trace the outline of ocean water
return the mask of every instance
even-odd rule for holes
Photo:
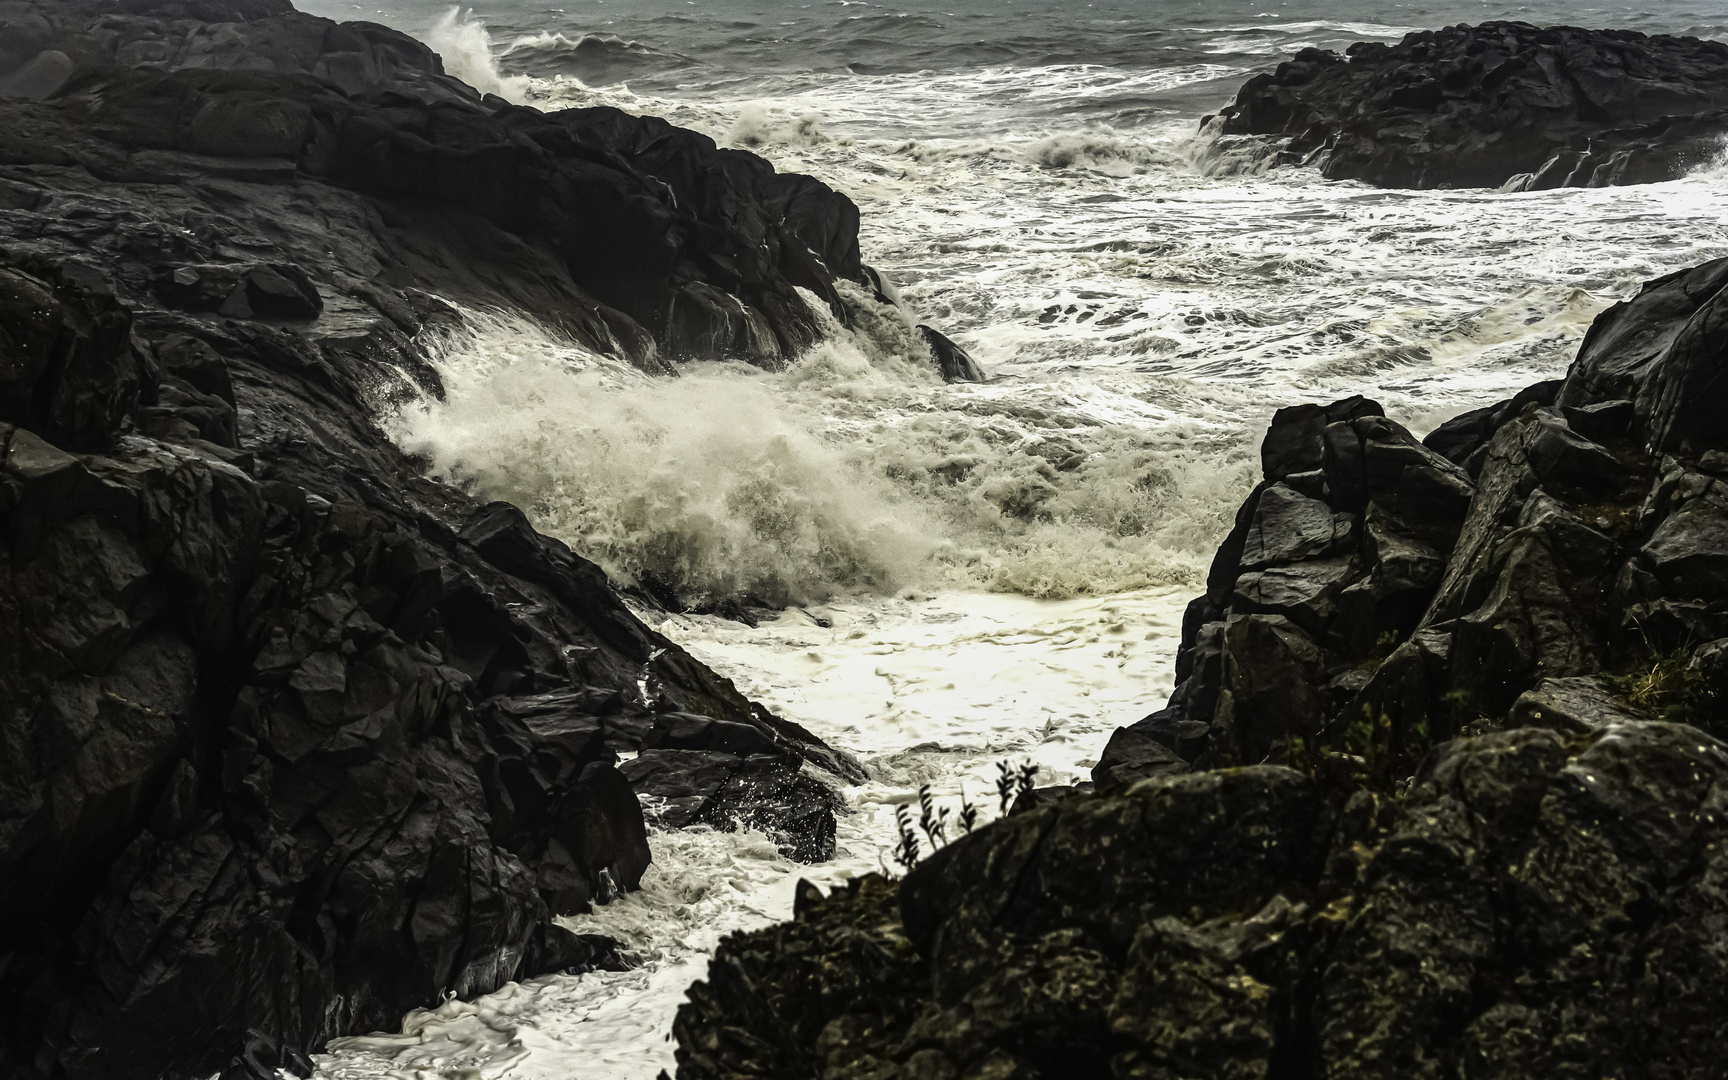
[[[633,972],[544,979],[406,1018],[401,1032],[335,1042],[319,1062],[325,1077],[650,1077],[673,1063],[668,1027],[682,993],[722,934],[788,916],[797,878],[827,882],[888,865],[894,809],[927,783],[951,807],[963,797],[995,813],[995,762],[1035,762],[1050,783],[1082,778],[1112,728],[1160,707],[1169,691],[1180,615],[1257,469],[1258,440],[1276,407],[1363,392],[1417,432],[1564,370],[1591,318],[1650,277],[1728,253],[1728,172],[1718,163],[1674,183],[1590,192],[1386,191],[1268,167],[1266,145],[1218,139],[1200,128],[1246,78],[1309,45],[1334,48],[1456,22],[1511,18],[1728,38],[1728,1],[1633,4],[1157,2],[746,2],[727,0],[491,0],[458,10],[422,0],[298,0],[318,15],[385,22],[422,37],[471,84],[545,109],[602,104],[659,115],[828,182],[861,206],[864,256],[897,286],[906,306],[971,349],[991,377],[985,384],[944,386],[919,356],[902,313],[883,307],[778,373],[713,363],[658,381],[559,341],[514,312],[478,312],[437,350],[449,395],[385,418],[397,438],[457,484],[523,505],[538,523],[627,582],[652,576],[695,605],[732,596],[773,608],[755,628],[712,616],[644,614],[751,695],[866,760],[872,780],[852,790],[833,864],[797,867],[752,833],[657,833],[645,889],[576,922],[627,941],[640,963]]]

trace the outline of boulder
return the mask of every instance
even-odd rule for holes
[[[1174,775],[1190,771],[1189,764],[1154,733],[1146,729],[1143,723],[1116,729],[1107,743],[1098,762],[1091,770],[1091,777],[1098,791],[1106,791],[1125,788],[1137,781],[1157,776]]]
[[[1503,187],[1514,190],[1656,182],[1673,179],[1712,160],[1728,121],[1728,45],[1694,38],[1499,21],[1410,33],[1395,46],[1359,41],[1343,55],[1312,48],[1246,83],[1214,123],[1221,134],[1277,137],[1279,163],[1313,165],[1330,179],[1357,179],[1385,187]]]
[[[835,814],[845,806],[831,784],[799,769],[796,759],[777,753],[730,753],[720,750],[659,748],[646,749],[622,766],[622,772],[638,795],[653,796],[657,803],[651,811],[659,824],[672,829],[704,824],[728,833],[742,828],[760,831],[774,841],[786,857],[803,862],[821,862],[833,858],[837,825]]]

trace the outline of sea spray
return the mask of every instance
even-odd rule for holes
[[[679,379],[650,378],[615,360],[584,351],[519,318],[475,313],[436,350],[446,396],[416,401],[395,414],[392,431],[404,449],[425,459],[436,474],[483,497],[517,502],[545,529],[626,582],[671,588],[685,605],[702,607],[730,597],[773,606],[814,602],[847,593],[983,586],[1039,597],[1066,597],[1198,581],[1210,540],[1223,525],[1253,462],[1232,436],[1134,399],[1085,387],[943,386],[902,313],[847,283],[853,327],[843,327],[815,303],[830,336],[779,373],[735,363],[686,364]]]
[[[483,94],[491,94],[516,102],[524,100],[531,80],[523,75],[503,76],[493,53],[491,38],[484,22],[473,18],[472,11],[452,6],[426,33],[425,42],[440,56],[446,73],[465,82]]]

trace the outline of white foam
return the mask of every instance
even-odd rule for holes
[[[758,701],[864,756],[871,781],[845,791],[852,812],[840,819],[837,859],[816,868],[790,863],[760,834],[695,830],[651,835],[654,860],[641,890],[565,924],[579,931],[611,934],[630,949],[640,965],[635,971],[535,979],[478,999],[411,1014],[400,1032],[336,1040],[318,1060],[319,1075],[330,1080],[425,1079],[451,1077],[562,1080],[571,1076],[644,1080],[674,1065],[669,1030],[677,1005],[724,934],[788,918],[799,877],[830,887],[851,875],[893,867],[894,811],[929,783],[941,805],[957,812],[963,798],[980,809],[980,822],[996,817],[995,762],[1036,763],[1041,783],[1083,778],[1111,729],[1135,719],[1170,690],[1170,662],[1187,590],[1148,590],[1095,599],[1043,601],[1003,594],[962,593],[848,600],[807,611],[791,610],[755,628],[707,616],[672,616],[659,627]]]
[[[491,39],[483,21],[473,18],[472,11],[453,6],[427,30],[424,40],[442,59],[446,73],[467,83],[484,94],[492,94],[520,103],[527,93],[531,81],[524,76],[501,76],[493,51]]]

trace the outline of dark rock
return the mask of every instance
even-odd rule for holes
[[[846,315],[845,273],[856,263],[856,208],[826,188],[661,124],[604,112],[555,117],[481,101],[417,42],[378,26],[331,24],[271,0],[58,1],[8,7],[0,71],[57,49],[76,69],[49,100],[0,99],[0,560],[0,914],[0,1074],[186,1078],[299,1066],[332,1036],[395,1025],[406,1011],[549,971],[612,963],[604,946],[550,928],[553,913],[581,910],[639,884],[649,853],[640,803],[612,762],[651,734],[746,750],[703,798],[713,823],[771,821],[806,858],[832,851],[836,799],[816,769],[860,770],[807,732],[770,715],[632,616],[600,571],[505,508],[481,506],[421,476],[377,427],[372,404],[441,392],[424,344],[461,324],[452,305],[520,311],[588,347],[664,371],[666,355],[739,355],[772,365],[813,341],[817,324],[796,289],[813,290]]]
[[[1423,443],[1455,464],[1465,467],[1473,479],[1480,473],[1480,453],[1498,429],[1507,422],[1519,417],[1529,405],[1546,406],[1555,404],[1565,380],[1552,380],[1534,384],[1505,401],[1492,406],[1467,412],[1444,422],[1423,439]]]
[[[1309,1075],[1404,1078],[1464,1063],[1486,1075],[1562,1075],[1601,1068],[1616,1075],[1707,1076],[1728,1045],[1717,1019],[1728,998],[1728,969],[1714,943],[1728,905],[1723,883],[1728,747],[1683,724],[1611,724],[1569,736],[1533,728],[1456,741],[1440,749],[1402,800],[1357,787],[1340,759],[1329,759],[1319,781],[1279,768],[1248,768],[1143,782],[1124,793],[1076,797],[989,825],[928,858],[896,886],[873,877],[802,902],[797,921],[727,938],[675,1022],[680,1080],[749,1075],[1016,1077]]]
[[[1708,162],[1728,125],[1728,47],[1694,38],[1510,22],[1491,22],[1411,33],[1395,46],[1358,42],[1346,57],[1313,49],[1246,83],[1216,121],[1221,134],[1283,137],[1279,162],[1317,166],[1329,179],[1359,179],[1385,187],[1506,187],[1515,190],[1653,182],[1672,179]]]
[[[1601,442],[1627,435],[1635,419],[1635,409],[1633,402],[1622,400],[1610,400],[1579,407],[1565,407],[1562,411],[1569,427],[1591,441]]]
[[[981,382],[986,380],[982,369],[966,350],[938,331],[926,324],[919,324],[917,328],[928,345],[938,368],[947,382]]]
[[[1293,563],[1353,546],[1353,521],[1346,515],[1337,515],[1323,501],[1299,494],[1283,483],[1274,483],[1263,492],[1255,510],[1239,563],[1241,569],[1250,570]]]
[[[1142,727],[1143,723],[1116,729],[1107,743],[1098,762],[1090,772],[1098,791],[1109,791],[1124,788],[1139,780],[1188,772],[1190,767],[1172,748]]]
[[[1545,679],[1516,699],[1510,711],[1507,724],[1509,728],[1523,727],[1544,728],[1569,736],[1587,734],[1597,728],[1618,724],[1640,723],[1646,720],[1616,698],[1595,675]]]
[[[778,753],[739,755],[718,750],[647,748],[621,768],[637,795],[651,795],[662,802],[654,812],[662,826],[681,827],[703,824],[728,832],[741,828],[759,830],[775,841],[786,856],[801,862],[822,862],[833,857],[836,831],[835,813],[844,805],[828,784],[800,770]]]
[[[1643,437],[1653,452],[1677,453],[1692,456],[1728,445],[1728,430],[1723,425],[1724,408],[1728,408],[1728,356],[1724,355],[1724,334],[1728,329],[1728,301],[1720,290],[1692,313],[1640,386],[1635,405]]]
[[[811,1076],[862,1059],[889,1057],[918,1008],[929,983],[916,952],[900,924],[898,887],[873,874],[838,887],[827,898],[801,893],[798,917],[754,934],[732,934],[721,941],[704,979],[692,985],[673,1025],[679,1048],[679,1077],[757,1075]]]
[[[1314,688],[1324,682],[1325,658],[1321,648],[1289,619],[1279,615],[1235,614],[1225,624],[1222,643],[1222,684],[1212,722],[1208,760],[1210,764],[1251,764],[1261,762],[1294,739],[1307,739],[1317,735],[1327,716],[1326,702]]]
[[[74,62],[65,53],[48,48],[18,67],[0,76],[0,97],[16,97],[39,101],[50,97],[66,83],[75,70]]]
[[[1666,356],[1691,319],[1728,285],[1728,259],[1716,260],[1645,283],[1636,297],[1614,306],[1599,315],[1592,324],[1567,375],[1558,405],[1577,408],[1612,400],[1638,400],[1641,387],[1652,367]]]
[[[1,101],[10,169],[83,167],[112,201],[142,203],[137,221],[161,223],[138,230],[174,249],[148,253],[135,238],[121,238],[122,261],[151,276],[164,304],[238,319],[311,320],[340,292],[376,308],[396,308],[404,282],[476,306],[533,311],[598,351],[622,354],[646,369],[663,370],[668,359],[735,357],[775,367],[816,342],[820,327],[797,290],[809,289],[843,320],[852,318],[837,283],[862,282],[855,206],[812,178],[778,175],[765,161],[657,120],[601,108],[549,114],[486,100],[442,73],[437,57],[416,41],[379,27],[282,12],[226,23],[218,35],[152,10],[116,16],[94,0],[29,5],[79,70],[51,102]],[[232,186],[179,193],[212,218],[242,219],[203,237],[270,235],[277,250],[266,255],[167,232],[166,222],[186,220],[185,209],[131,194],[130,186],[208,179]],[[156,40],[147,68],[127,67],[130,35]],[[284,187],[300,193],[284,218]],[[387,220],[352,228],[342,217]],[[345,199],[345,192],[371,196],[381,204]]]
[[[1476,487],[1463,470],[1384,415],[1376,403],[1357,397],[1330,404],[1279,410],[1262,446],[1267,479],[1251,493],[1210,567],[1207,594],[1189,606],[1177,658],[1175,691],[1166,707],[1129,729],[1190,761],[1208,767],[1283,759],[1350,728],[1379,661],[1416,630],[1439,585]]]
[[[0,421],[29,427],[49,440],[72,449],[100,449],[122,430],[137,404],[139,391],[138,365],[130,350],[130,319],[111,292],[81,286],[47,264],[30,261],[0,268],[0,322],[5,336],[0,339]]]
[[[1024,789],[1016,798],[1008,810],[1009,815],[1030,813],[1056,804],[1074,796],[1088,794],[1097,789],[1094,784],[1087,782],[1071,785],[1057,785]],[[1183,766],[1179,771],[1186,771],[1186,764],[1177,762]]]
[[[1263,474],[1269,482],[1281,481],[1290,475],[1319,469],[1325,460],[1324,435],[1328,426],[1370,416],[1384,416],[1379,405],[1358,395],[1325,406],[1301,405],[1280,409],[1275,413],[1262,444],[1261,454]]]

